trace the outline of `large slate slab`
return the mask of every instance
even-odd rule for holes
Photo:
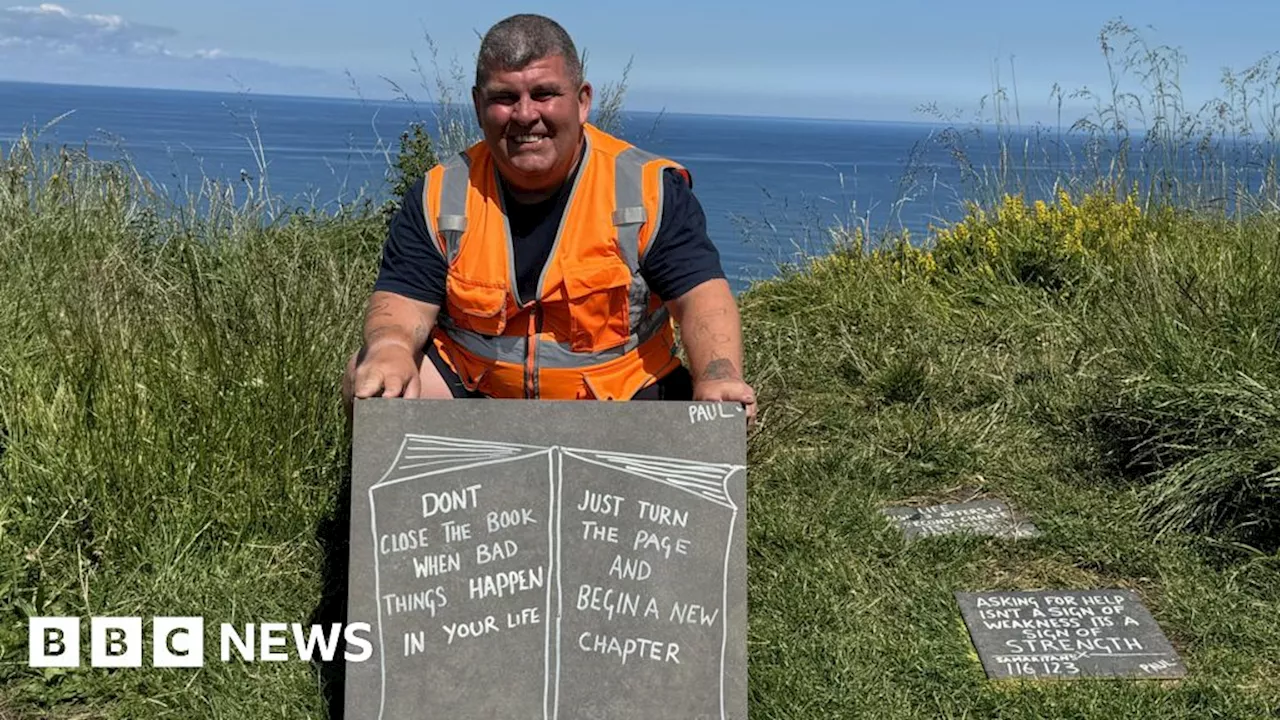
[[[655,402],[441,401],[376,399],[357,402],[354,419],[348,622],[369,622],[374,630],[372,659],[346,665],[345,716],[386,720],[417,718],[601,718],[746,718],[745,416],[736,404]]]
[[[903,531],[908,539],[949,534],[966,533],[1012,538],[1027,538],[1039,535],[1039,530],[1030,522],[1015,516],[1007,504],[999,500],[981,500],[969,502],[918,507],[901,506],[884,508],[881,512]]]
[[[1183,678],[1186,669],[1154,619],[1133,593],[1126,590],[1104,589],[1075,591],[955,592],[961,612],[987,676],[993,679],[1016,678]]]

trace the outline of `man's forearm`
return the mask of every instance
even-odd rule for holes
[[[686,349],[694,382],[721,380],[741,380],[743,373],[742,348],[740,318],[735,300],[727,283],[723,280],[714,280],[701,284],[672,303],[673,314],[681,329],[681,338]]]
[[[366,310],[363,334],[366,350],[372,350],[376,347],[388,344],[400,345],[415,353],[423,347],[434,325],[438,310],[438,306],[408,299],[390,292],[377,291],[372,294]]]

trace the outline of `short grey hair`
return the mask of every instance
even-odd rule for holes
[[[565,29],[552,19],[536,14],[517,14],[506,18],[493,25],[483,37],[477,58],[475,84],[477,88],[483,87],[492,71],[518,70],[541,58],[558,55],[563,57],[575,90],[583,84],[583,69],[581,59],[573,41]]]

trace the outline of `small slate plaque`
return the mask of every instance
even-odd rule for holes
[[[955,592],[963,617],[989,679],[1110,677],[1115,678],[1176,678],[1185,676],[1185,667],[1151,615],[1131,591],[1104,589],[1079,591]]]
[[[881,511],[904,532],[908,539],[929,536],[958,533],[971,533],[1013,538],[1024,538],[1037,536],[1040,532],[1032,523],[1015,517],[1008,506],[1000,500],[985,500],[954,504],[946,504],[923,507],[889,507]]]
[[[346,716],[384,720],[498,718],[717,719],[746,718],[745,414],[736,404],[667,402],[439,401],[378,399],[357,402],[354,423],[348,621],[372,625],[373,656],[346,668]]]

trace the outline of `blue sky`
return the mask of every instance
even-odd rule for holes
[[[1071,4],[986,0],[966,8],[963,3],[913,0],[867,3],[832,0],[714,3],[666,0],[615,5],[577,0],[538,3],[376,0],[360,3],[331,0],[221,0],[205,3],[158,0],[61,0],[56,5],[0,0],[0,79],[355,96],[387,97],[393,94],[384,77],[400,83],[416,99],[428,98],[413,70],[413,52],[433,74],[426,34],[435,42],[441,62],[460,61],[468,72],[480,35],[492,23],[513,12],[536,11],[558,19],[589,54],[589,78],[598,85],[618,80],[628,59],[633,58],[627,107],[639,110],[902,120],[925,119],[918,106],[932,101],[945,111],[973,109],[994,88],[996,63],[1005,85],[1015,77],[1023,119],[1053,121],[1056,111],[1049,94],[1055,81],[1068,92],[1084,87],[1104,91],[1108,78],[1096,35],[1108,20],[1118,17],[1141,30],[1151,44],[1175,46],[1188,56],[1181,80],[1187,100],[1197,105],[1219,93],[1222,68],[1240,70],[1280,47],[1280,4],[1272,0],[1217,3],[1188,0],[1077,0]]]

